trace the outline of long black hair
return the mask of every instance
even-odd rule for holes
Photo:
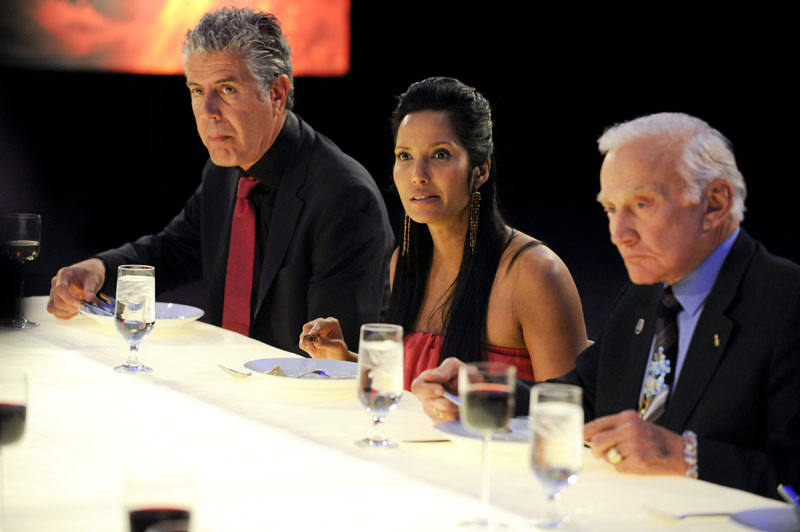
[[[459,273],[448,291],[448,296],[440,309],[444,308],[444,339],[439,360],[452,356],[468,362],[485,359],[487,340],[486,328],[489,297],[502,254],[513,238],[513,233],[507,234],[505,221],[500,212],[496,192],[494,154],[491,108],[487,99],[475,89],[453,78],[433,77],[414,83],[400,97],[391,118],[392,131],[395,142],[401,121],[408,114],[421,111],[444,111],[457,137],[468,153],[470,161],[470,173],[465,176],[465,187],[469,186],[468,178],[474,168],[484,164],[491,159],[489,178],[480,188],[481,196],[476,248],[473,254],[469,240],[469,230],[465,232],[464,245]],[[412,331],[420,313],[432,260],[433,244],[427,225],[411,221],[409,249],[406,254],[398,253],[388,313],[388,322],[401,324],[405,331]],[[514,259],[523,251],[538,241],[525,246],[516,253]]]

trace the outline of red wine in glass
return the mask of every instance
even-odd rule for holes
[[[0,445],[4,445],[16,442],[22,437],[24,431],[26,415],[26,406],[17,404],[0,403]]]
[[[13,368],[3,367],[0,371],[0,530],[6,530],[4,526],[3,495],[2,452],[6,445],[16,443],[22,438],[25,428],[27,412],[27,377],[24,372],[20,372]]]
[[[492,432],[507,425],[511,416],[511,393],[508,385],[492,383],[475,383],[466,394],[465,416],[463,420],[466,425],[476,432],[482,432],[487,431]]]
[[[477,517],[461,523],[462,527],[486,529],[493,527],[490,522],[489,485],[490,468],[489,457],[489,442],[493,433],[507,425],[514,409],[514,396],[512,392],[515,384],[516,367],[498,362],[476,362],[464,365],[459,368],[458,389],[462,401],[460,407],[460,420],[464,429],[482,438],[481,449],[482,476],[481,485],[481,503]]]
[[[164,524],[162,530],[173,532],[188,532],[188,528],[190,516],[190,511],[183,509],[163,507],[165,508],[148,508],[133,510],[129,511],[130,532],[146,532],[148,528],[158,524]]]

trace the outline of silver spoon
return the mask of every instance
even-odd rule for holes
[[[234,377],[242,379],[252,376],[252,372],[245,372],[237,370],[218,364],[219,367],[226,373]]]

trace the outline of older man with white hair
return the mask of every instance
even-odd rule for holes
[[[643,117],[609,128],[599,139],[599,149],[605,156],[600,175],[601,188],[597,198],[608,215],[611,240],[621,254],[631,281],[621,292],[603,334],[576,361],[576,370],[553,381],[575,384],[584,388],[585,434],[595,456],[614,463],[618,472],[685,475],[774,497],[779,483],[800,484],[800,291],[800,266],[770,254],[741,228],[746,189],[727,138],[701,120],[681,113],[662,113]],[[454,391],[458,363],[450,358],[417,379],[411,389],[422,399],[429,415],[441,419],[458,415],[441,397],[445,388]],[[517,404],[522,414],[527,410],[529,387],[519,386]]]

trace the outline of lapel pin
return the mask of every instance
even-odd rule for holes
[[[641,333],[644,327],[644,319],[640,318],[639,319],[635,327],[635,334],[638,335]]]
[[[715,347],[719,347],[720,343],[719,337],[717,333],[715,333],[714,336],[714,345]]]

